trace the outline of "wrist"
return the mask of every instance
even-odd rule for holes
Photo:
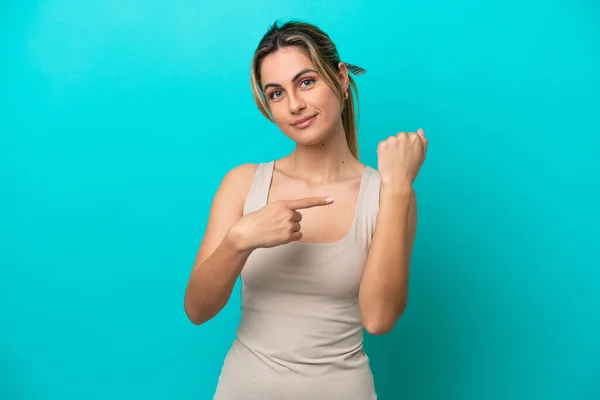
[[[413,190],[411,181],[404,181],[392,183],[381,181],[381,196],[399,197],[410,196]]]
[[[247,237],[241,228],[235,225],[230,228],[225,237],[224,240],[228,246],[235,251],[241,253],[249,253],[254,250],[248,242]]]

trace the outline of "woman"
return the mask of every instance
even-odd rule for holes
[[[363,328],[375,335],[388,333],[406,308],[410,257],[416,230],[416,199],[412,185],[425,158],[427,142],[422,129],[413,134],[401,132],[382,141],[378,147],[378,171],[359,162],[354,104],[356,86],[349,72],[363,73],[361,68],[340,61],[336,48],[327,35],[314,25],[289,21],[280,27],[275,24],[261,40],[252,62],[251,80],[255,99],[261,112],[278,126],[282,132],[296,143],[295,150],[284,158],[266,163],[239,165],[225,176],[214,198],[207,226],[185,293],[185,311],[193,324],[202,324],[216,315],[227,303],[238,276],[242,277],[242,316],[236,339],[226,357],[214,399],[323,399],[376,400],[372,373],[363,346]]]

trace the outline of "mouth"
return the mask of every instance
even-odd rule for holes
[[[299,129],[303,129],[309,126],[313,123],[317,116],[317,114],[310,116],[297,120],[291,125]]]

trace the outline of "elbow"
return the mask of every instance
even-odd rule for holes
[[[193,302],[190,298],[186,296],[184,303],[184,310],[187,317],[193,325],[201,325],[209,321],[215,317],[220,311],[224,306],[224,304],[207,303],[203,302],[200,304]]]
[[[390,310],[386,312],[381,312],[376,315],[372,316],[367,315],[363,319],[363,325],[365,329],[369,334],[377,336],[386,334],[390,333],[393,329],[397,321],[402,315],[406,307],[405,303],[395,310]]]
[[[377,336],[386,334],[392,331],[395,325],[395,320],[389,319],[385,320],[369,320],[362,322],[365,329],[369,334]]]
[[[212,319],[223,309],[226,304],[228,299],[208,298],[197,293],[195,297],[192,296],[192,291],[187,289],[184,298],[184,310],[187,317],[193,325],[200,325],[206,323]]]
[[[204,323],[205,321],[197,317],[195,317],[187,313],[188,320],[193,324],[193,325],[198,326]]]
[[[197,326],[202,324],[207,321],[200,308],[194,305],[186,295],[184,302],[184,311],[188,319],[192,324]]]
[[[199,313],[195,312],[192,311],[189,306],[185,305],[184,306],[184,311],[188,319],[192,324],[197,326],[202,324],[204,322],[200,317]]]
[[[374,336],[380,336],[388,333],[392,331],[393,326],[391,324],[383,325],[385,324],[380,324],[378,325],[365,325],[365,329],[366,329],[368,333]]]

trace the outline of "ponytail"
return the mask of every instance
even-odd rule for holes
[[[342,114],[342,122],[348,146],[353,156],[359,161],[358,130],[357,124],[360,111],[358,103],[358,90],[353,78],[349,75],[349,81],[348,98],[343,100],[344,102]],[[356,98],[357,109],[355,111],[355,96]]]

